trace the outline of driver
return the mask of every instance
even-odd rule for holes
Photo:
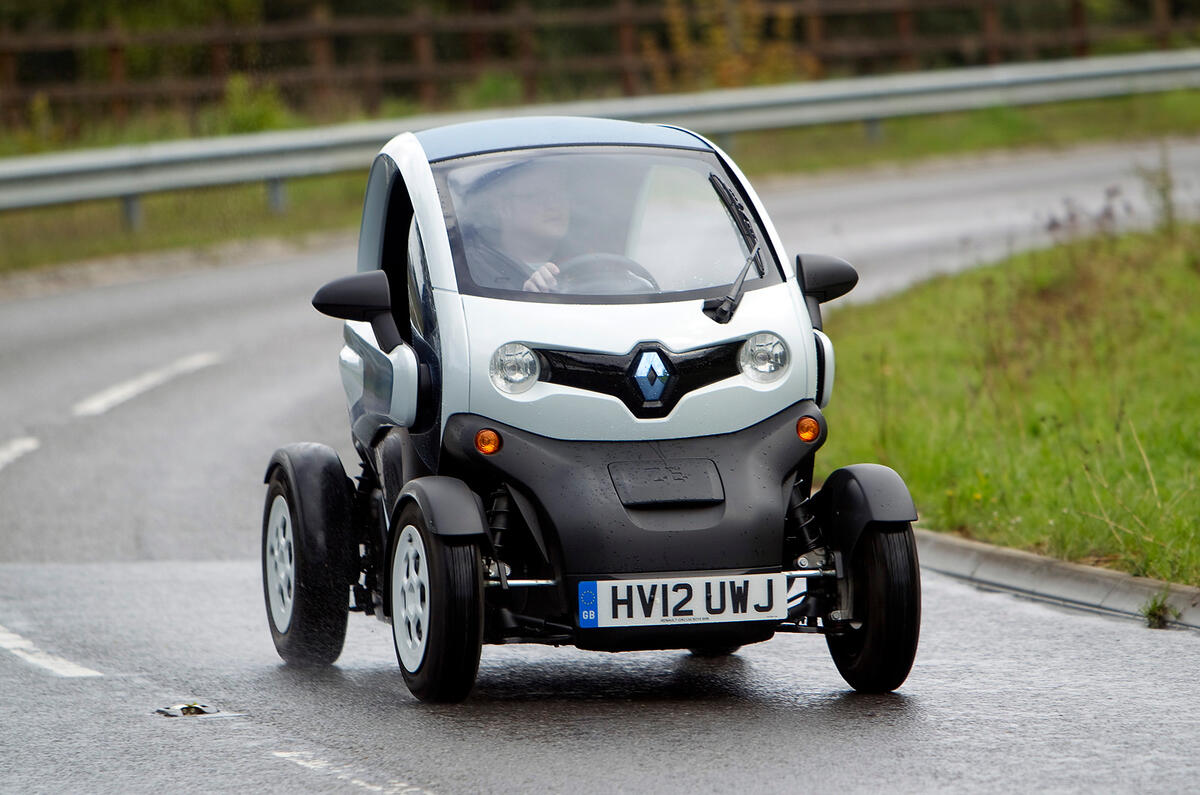
[[[479,286],[550,293],[557,287],[558,265],[552,260],[562,253],[558,249],[566,236],[570,220],[569,192],[566,175],[555,163],[535,160],[516,163],[486,174],[478,179],[467,195],[472,226],[464,230],[464,243],[472,278]]]

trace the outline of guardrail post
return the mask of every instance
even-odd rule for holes
[[[275,178],[267,181],[268,206],[271,212],[276,215],[282,215],[286,210],[287,203],[285,186],[283,178]]]
[[[143,226],[143,217],[140,196],[136,194],[129,194],[121,197],[123,219],[126,230],[133,232],[137,232],[141,230]]]

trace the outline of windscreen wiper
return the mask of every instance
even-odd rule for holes
[[[730,286],[730,292],[720,299],[707,299],[704,303],[702,311],[716,322],[723,324],[729,322],[738,308],[744,291],[744,282],[753,264],[760,278],[765,276],[765,269],[761,257],[761,247],[757,240],[755,230],[744,205],[728,185],[714,173],[710,173],[709,180],[742,236],[750,253],[734,282]]]

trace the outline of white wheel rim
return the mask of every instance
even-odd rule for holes
[[[264,552],[265,573],[269,605],[275,628],[282,633],[287,632],[292,617],[295,593],[295,575],[294,536],[289,508],[286,499],[281,495],[277,495],[272,503],[268,518]]]
[[[394,641],[401,664],[409,673],[415,673],[422,663],[427,645],[430,614],[428,560],[420,534],[415,526],[407,525],[401,530],[393,560],[391,578],[391,604]]]

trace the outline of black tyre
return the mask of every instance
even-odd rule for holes
[[[711,645],[709,646],[701,646],[690,648],[689,651],[693,656],[701,658],[718,658],[730,656],[737,652],[742,647],[739,645]]]
[[[352,544],[350,529],[351,488],[335,451],[321,445],[294,445],[277,452],[268,473],[262,542],[262,576],[267,615],[274,644],[283,661],[298,665],[328,665],[335,661],[343,648],[348,616]]]
[[[856,690],[866,692],[887,692],[898,688],[906,679],[911,669],[918,644],[921,606],[919,567],[914,536],[908,522],[897,525],[870,526],[862,533],[849,568],[853,594],[853,623],[840,634],[827,634],[827,641],[833,660],[844,679]]]
[[[467,697],[476,680],[483,636],[483,584],[479,549],[474,542],[458,540],[451,541],[430,532],[417,504],[410,503],[402,509],[396,522],[389,560],[388,603],[392,618],[394,643],[398,661],[409,689],[417,699],[428,702],[459,702]]]

